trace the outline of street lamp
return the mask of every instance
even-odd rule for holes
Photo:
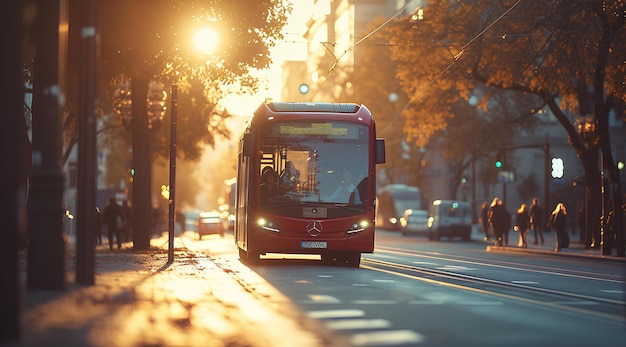
[[[194,36],[192,40],[195,47],[199,52],[206,55],[210,55],[216,48],[218,44],[218,40],[219,36],[217,32],[207,27],[203,27],[198,30]]]

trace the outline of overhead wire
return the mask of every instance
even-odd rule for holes
[[[335,59],[335,61],[329,69],[328,73],[324,79],[318,87],[312,98],[316,96],[318,91],[322,88],[338,64],[340,60],[344,56],[350,51],[373,35],[384,27],[388,24],[394,19],[400,15],[411,5],[416,1],[412,0],[411,2],[407,2],[404,6],[382,24],[373,30],[362,38],[356,42],[351,46],[343,51],[339,57],[336,56],[333,51],[328,48],[327,44],[330,44],[327,42],[323,43],[325,48],[332,54]]]
[[[519,4],[524,0],[518,0],[508,8],[504,12],[488,25],[465,44],[461,48],[458,53],[452,56],[452,61],[441,71],[432,79],[429,82],[429,84],[434,82],[438,79],[445,73],[451,69],[454,65],[461,57],[467,48],[507,15],[509,13]],[[396,114],[388,124],[381,130],[381,135],[384,135],[388,129],[411,103],[416,94],[421,90],[416,90],[412,97],[409,100]]]

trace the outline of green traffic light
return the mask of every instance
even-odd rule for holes
[[[309,87],[308,85],[303,83],[299,87],[299,92],[302,94],[307,94],[309,91]]]
[[[495,167],[499,169],[502,168],[502,162],[500,161],[496,161],[495,163]]]
[[[131,176],[134,176],[135,175],[135,171],[134,168],[131,168],[130,171]]]

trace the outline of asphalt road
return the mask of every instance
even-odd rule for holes
[[[238,261],[231,238],[213,238],[194,242],[197,247],[210,249],[215,262],[259,293],[280,293],[280,295],[265,295],[275,300],[274,304],[300,310],[305,315],[321,323],[320,334],[334,333],[344,337],[351,346],[462,346],[555,346],[621,345],[626,339],[625,269],[623,263],[539,254],[511,252],[487,252],[485,243],[454,240],[443,242],[430,242],[422,235],[403,237],[399,232],[377,231],[376,248],[374,254],[363,254],[361,268],[323,266],[316,257],[271,255],[257,265],[249,266]]]

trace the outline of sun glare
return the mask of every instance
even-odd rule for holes
[[[213,52],[217,46],[218,42],[218,37],[217,33],[213,30],[209,28],[205,27],[197,31],[193,38],[193,42],[196,48],[201,52],[205,54],[209,54]]]

